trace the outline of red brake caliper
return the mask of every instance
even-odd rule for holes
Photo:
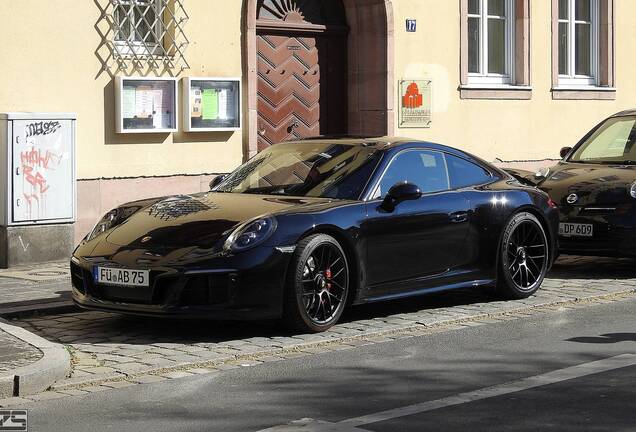
[[[327,290],[330,291],[332,285],[329,281],[331,280],[332,276],[332,274],[331,269],[327,269],[325,272],[325,277],[326,277],[328,282],[327,283]]]

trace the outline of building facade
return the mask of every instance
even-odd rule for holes
[[[228,0],[22,0],[0,2],[2,52],[0,99],[0,111],[70,112],[77,113],[77,204],[76,241],[82,238],[100,216],[119,203],[144,197],[206,190],[213,175],[229,171],[264,148],[278,141],[321,134],[392,135],[435,141],[465,149],[489,161],[530,162],[557,158],[560,147],[574,144],[587,130],[608,115],[636,105],[636,82],[631,77],[633,58],[630,51],[636,39],[636,3],[631,0]],[[170,131],[117,131],[118,115],[127,110],[125,91],[118,88],[118,77],[176,77],[175,123]],[[184,94],[182,83],[187,78],[239,78],[241,92],[235,107],[241,120],[239,128],[185,132],[183,111],[194,116],[199,104],[207,104],[202,117],[219,116],[219,106],[228,102],[207,92],[182,110]]]

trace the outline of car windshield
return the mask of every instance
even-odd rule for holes
[[[636,120],[636,116],[624,117],[610,118],[599,127],[574,153],[568,161],[574,162],[604,164],[636,164]]]
[[[379,159],[379,152],[374,148],[358,144],[329,143],[314,141],[308,141],[301,143],[283,143],[274,145],[257,155],[234,171],[216,187],[212,191],[221,192],[297,196],[325,197],[358,200]]]

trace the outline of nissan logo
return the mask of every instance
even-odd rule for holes
[[[578,200],[579,198],[577,194],[570,194],[566,199],[567,203],[570,204],[575,204]]]

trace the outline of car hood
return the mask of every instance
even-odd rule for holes
[[[591,204],[612,205],[624,203],[631,198],[629,192],[631,184],[636,180],[636,166],[602,165],[567,163],[561,163],[551,169],[547,179],[540,183],[539,187],[548,193],[553,200],[560,204],[567,204],[567,197],[572,194],[576,194],[579,198],[575,205],[587,205]]]
[[[227,235],[239,224],[262,215],[281,213],[293,206],[298,209],[330,201],[324,198],[301,198],[229,193],[201,193],[203,194],[175,196],[162,199],[138,211],[112,230],[107,236],[107,242],[115,245],[141,247],[148,249],[154,247],[167,248],[196,247],[209,248]]]

